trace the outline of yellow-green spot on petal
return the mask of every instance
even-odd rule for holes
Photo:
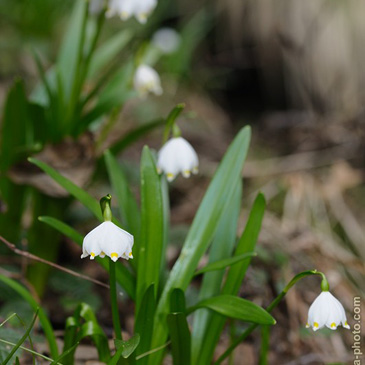
[[[348,326],[348,322],[346,320],[345,322],[345,326]]]
[[[90,255],[91,257],[95,257],[95,253],[91,252]]]
[[[336,325],[334,321],[332,324],[331,322],[331,328],[336,328]]]
[[[111,252],[111,256],[110,254],[111,258],[115,258],[113,257],[118,258],[118,254],[114,252],[112,254]]]
[[[168,173],[165,175],[169,178],[173,178],[174,176],[175,175],[171,173]]]
[[[132,257],[132,252],[130,252],[129,255],[129,257]]]
[[[316,322],[314,322],[313,326],[314,328],[318,328],[319,326],[320,325]]]

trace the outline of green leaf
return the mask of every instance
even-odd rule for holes
[[[251,132],[249,127],[245,127],[237,136],[230,146],[216,172],[199,208],[184,244],[182,251],[171,272],[160,299],[157,311],[155,317],[155,326],[153,347],[157,347],[161,345],[165,342],[167,335],[164,325],[164,313],[168,313],[168,300],[170,291],[174,288],[186,289],[193,276],[199,261],[211,242],[227,201],[229,201],[234,191],[232,188],[232,182],[237,182],[241,175],[241,171],[246,157],[250,139]],[[160,354],[151,355],[151,363],[156,364],[160,362]]]
[[[254,251],[255,247],[261,228],[262,220],[264,215],[266,204],[264,195],[260,193],[256,198],[244,231],[238,244],[235,252],[235,256],[241,255],[250,252]],[[229,271],[225,285],[223,289],[223,294],[237,294],[247,270],[250,264],[250,260],[243,262],[240,264],[232,266]]]
[[[185,314],[183,313],[170,313],[167,317],[167,323],[170,335],[172,351],[173,361],[174,365],[191,365],[190,353],[191,355],[191,338]]]
[[[199,301],[214,296],[219,295],[221,288],[226,266],[230,264],[231,257],[234,245],[236,241],[237,224],[241,208],[242,192],[242,183],[240,178],[235,184],[232,181],[232,188],[235,192],[227,202],[220,220],[218,224],[217,231],[210,249],[209,258],[209,264],[204,268],[195,273],[195,275],[207,271],[203,278],[199,293]],[[201,347],[205,344],[205,331],[214,313],[207,309],[198,311],[194,316],[192,336],[192,362],[195,363],[201,351]],[[210,272],[211,268],[215,272]]]
[[[272,325],[276,323],[275,319],[264,309],[249,301],[232,295],[220,295],[220,296],[209,298],[202,301],[187,310],[189,314],[196,310],[200,308],[208,308],[224,316],[248,322],[266,325]]]
[[[2,363],[4,365],[6,365],[11,359],[15,353],[18,349],[23,343],[29,335],[35,323],[39,310],[39,308],[37,308],[36,313],[32,321],[24,334],[19,340],[10,352],[6,358]]]
[[[42,308],[39,308],[39,304],[37,302],[29,292],[22,285],[11,279],[5,276],[0,274],[0,281],[1,281],[10,287],[20,295],[23,299],[27,301],[34,310],[38,310],[38,317],[48,342],[50,350],[52,357],[57,358],[58,356],[58,350],[55,336],[51,325],[45,313]]]
[[[160,267],[161,263],[164,237],[164,219],[162,195],[160,180],[154,160],[149,148],[146,145],[143,149],[141,161],[141,202],[142,224],[142,234],[137,265],[137,296],[136,307],[138,312],[144,292],[154,282],[155,295],[157,296],[159,284]]]
[[[153,330],[153,321],[156,308],[156,301],[154,291],[154,284],[151,284],[148,288],[144,294],[140,307],[140,309],[136,317],[135,326],[135,333],[140,333],[141,335],[140,343],[137,349],[136,354],[137,356],[141,354],[145,353],[150,350],[150,348]],[[147,357],[143,357],[138,363],[142,365],[147,363],[148,359]]]
[[[102,69],[117,56],[120,51],[128,44],[131,39],[133,35],[131,30],[127,29],[118,33],[106,41],[96,50],[92,60],[89,67],[89,76],[92,77],[96,74]]]
[[[64,356],[64,363],[72,365],[74,361],[74,353],[76,349],[76,344],[86,337],[90,337],[94,343],[98,351],[100,361],[108,362],[110,358],[108,340],[104,332],[98,323],[95,315],[90,306],[85,303],[81,303],[75,311],[73,316],[68,318],[66,322],[65,339],[64,343],[63,354],[67,352],[67,355]],[[84,323],[81,323],[83,319]]]
[[[33,158],[28,158],[28,161],[34,164],[44,171],[48,175],[67,191],[83,204],[87,208],[93,213],[98,220],[103,221],[103,218],[100,207],[99,202],[86,192],[68,179],[60,174],[54,169],[45,163],[37,159]]]
[[[232,257],[218,261],[209,264],[197,271],[196,270],[195,276],[199,275],[203,273],[220,270],[224,269],[227,267],[232,266],[243,260],[245,260],[253,257],[258,255],[254,252],[250,252],[252,253],[248,253]]]
[[[72,240],[80,246],[82,247],[83,240],[83,236],[78,232],[71,227],[59,220],[54,218],[45,216],[40,216],[42,217],[38,217],[39,220],[49,225]],[[135,279],[129,270],[123,265],[118,264],[116,267],[116,279],[119,285],[125,289],[130,298],[135,299]],[[98,257],[94,260],[99,263],[105,270],[109,271],[108,260]]]
[[[39,216],[38,219],[39,221],[47,224],[55,229],[64,235],[69,238],[80,246],[82,246],[83,238],[81,234],[71,227],[63,222],[55,218],[46,216]]]
[[[129,339],[130,340],[125,341],[117,339],[114,340],[115,346],[117,350],[118,350],[122,349],[121,354],[123,358],[128,358],[135,350],[139,344],[140,342],[140,336],[137,332],[136,334]]]
[[[237,245],[234,255],[236,257],[254,251],[258,236],[260,231],[266,205],[264,196],[262,194],[258,194],[253,205],[244,231]],[[211,319],[205,332],[204,341],[205,346],[200,349],[198,361],[201,363],[210,363],[217,343],[226,319],[219,315],[215,315]],[[230,267],[225,284],[222,290],[222,294],[237,295],[250,262],[249,259]]]
[[[163,125],[166,121],[163,119],[157,119],[157,120],[144,124],[134,129],[129,132],[122,138],[114,144],[111,146],[110,151],[115,155],[119,154],[121,152],[134,142],[138,140],[140,138],[156,128]]]
[[[76,0],[74,3],[74,7],[71,16],[70,21],[65,29],[67,30],[64,38],[62,42],[60,52],[58,56],[57,64],[64,87],[66,100],[68,100],[71,94],[71,90],[75,79],[77,78],[75,74],[76,72],[79,52],[79,48],[82,42],[82,29],[84,25],[84,21],[85,13],[87,12],[88,2],[81,0]]]
[[[30,139],[32,134],[30,129],[31,125],[28,116],[28,103],[26,97],[23,81],[17,80],[9,92],[5,102],[3,118],[1,128],[0,170],[4,172],[23,157],[20,153],[28,144],[28,142],[32,142]]]
[[[53,361],[52,361],[50,365],[54,365],[61,364],[60,360],[61,360],[67,357],[69,354],[74,352],[78,346],[79,344],[79,342],[76,342],[75,344],[66,351],[63,352],[58,358]]]
[[[170,297],[170,312],[175,313],[173,312],[178,312],[185,313],[186,309],[185,299],[185,295],[183,291],[178,288],[176,288],[172,290]]]
[[[126,224],[126,229],[133,235],[135,240],[134,250],[138,255],[138,248],[140,240],[140,232],[141,220],[139,208],[136,200],[130,189],[126,178],[118,162],[108,149],[104,154],[105,161],[110,181],[118,201],[118,205],[123,222]]]

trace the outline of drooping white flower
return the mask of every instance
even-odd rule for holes
[[[191,173],[196,174],[198,173],[198,167],[199,163],[197,154],[191,145],[184,138],[180,137],[174,137],[169,140],[165,143],[161,149],[158,154],[158,160],[157,164],[158,172],[160,173],[164,172],[166,175],[168,181],[172,181],[176,177],[179,172],[186,178],[190,177]]]
[[[141,64],[136,70],[133,81],[134,86],[135,90],[139,93],[141,97],[145,97],[149,92],[157,95],[161,95],[163,91],[161,85],[160,77],[156,71],[151,67],[147,65]]]
[[[307,328],[312,327],[314,331],[316,331],[321,328],[325,326],[333,330],[334,330],[340,325],[350,330],[350,326],[348,325],[344,308],[340,302],[328,291],[322,291],[320,295],[316,298],[312,304],[309,309],[308,316],[308,320],[306,326]]]
[[[114,262],[120,257],[127,259],[133,258],[132,251],[134,240],[133,236],[110,221],[105,221],[98,226],[86,235],[83,241],[82,253],[81,258],[84,258],[90,255],[90,259],[94,259],[96,256],[105,257],[105,255],[109,256]]]
[[[120,16],[121,20],[126,20],[133,16],[135,16],[138,21],[143,24],[146,23],[148,17],[153,11],[157,4],[157,0],[109,0],[106,15],[108,17],[112,17],[116,15]]]
[[[166,28],[161,28],[155,32],[153,36],[152,37],[152,44],[159,49],[162,53],[166,54],[170,54],[176,51],[178,48],[181,42],[181,38],[179,34],[175,30],[171,28],[165,27]]]
[[[157,4],[157,0],[134,0],[135,4],[134,13],[134,15],[139,22],[143,24],[147,22],[148,17],[152,12],[155,8]]]

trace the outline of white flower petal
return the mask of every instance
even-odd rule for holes
[[[185,139],[181,137],[172,138],[164,144],[158,154],[158,159],[157,166],[158,170],[165,173],[167,177],[168,181],[172,181],[179,172],[185,177],[190,177],[191,173],[197,174],[198,164],[198,156],[193,148]]]
[[[176,51],[179,47],[181,42],[181,38],[179,34],[175,30],[171,28],[165,27],[166,28],[161,28],[155,32],[152,38],[152,42],[154,46],[158,48],[162,53],[166,54],[170,54]]]
[[[136,18],[140,23],[145,24],[147,21],[148,17],[155,8],[157,4],[157,0],[134,0],[135,2],[135,9],[134,14]]]
[[[89,255],[92,260],[96,256],[104,257],[106,255],[110,257],[115,262],[120,256],[128,259],[133,257],[131,254],[134,241],[133,236],[111,222],[104,222],[93,230],[84,238],[83,245],[83,253],[81,257],[83,258]]]
[[[331,293],[327,291],[323,291],[313,302],[309,309],[308,316],[307,327],[311,326],[313,329],[315,331],[325,326],[333,330],[337,329],[337,328],[341,323],[345,328],[349,328],[347,323],[344,309],[342,305]]]
[[[161,95],[163,91],[162,90],[160,78],[158,74],[154,69],[149,66],[145,65],[140,65],[136,70],[133,81],[134,89],[143,97],[149,93],[153,93],[157,95]]]

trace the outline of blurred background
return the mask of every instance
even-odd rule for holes
[[[349,325],[353,324],[353,296],[364,297],[365,211],[364,163],[365,159],[365,67],[365,2],[332,0],[249,0],[173,1],[161,0],[146,26],[140,27],[133,19],[125,22],[115,18],[105,24],[101,41],[122,28],[137,28],[140,41],[148,40],[161,27],[172,27],[182,35],[181,46],[176,52],[160,59],[155,66],[161,77],[164,94],[143,99],[129,98],[118,116],[111,136],[103,139],[91,128],[76,141],[68,138],[42,150],[43,158],[57,169],[65,172],[97,198],[109,192],[105,169],[98,159],[104,150],[120,139],[135,126],[165,115],[179,102],[186,102],[186,111],[179,123],[184,135],[196,149],[200,158],[200,175],[187,181],[179,177],[171,186],[171,218],[173,226],[168,254],[171,266],[177,257],[183,238],[218,162],[237,131],[247,123],[253,127],[253,139],[244,172],[244,208],[239,226],[243,229],[248,210],[257,191],[264,192],[268,205],[257,249],[259,254],[251,266],[241,291],[241,295],[265,307],[296,272],[315,268],[327,274],[333,294],[341,300],[347,311]],[[40,76],[30,50],[36,49],[47,69],[54,63],[74,4],[72,0],[0,0],[0,104],[3,108],[7,94],[15,79],[23,78],[28,96],[37,84]],[[305,328],[308,306],[319,293],[318,278],[309,278],[297,285],[273,314],[279,323],[272,330],[269,364],[347,364],[353,361],[351,332],[340,328],[336,331],[325,330],[313,333]],[[63,214],[63,219],[84,234],[96,223],[82,206],[70,201],[68,197],[21,161],[8,170],[7,176],[15,187],[26,186],[33,196],[22,201],[22,211],[2,219],[2,236],[27,250],[33,241],[24,232],[41,230],[58,248],[53,256],[44,255],[46,243],[32,252],[71,268],[79,267],[79,248],[66,239],[46,230],[36,218],[45,214],[46,204],[53,215]],[[79,279],[44,266],[45,277],[32,277],[31,263],[1,247],[0,270],[26,283],[45,303],[55,327],[61,330],[66,316],[70,314],[80,300],[86,301],[97,310],[102,322],[111,329],[110,315],[104,304],[103,290]],[[119,157],[136,194],[138,189],[138,165],[143,144],[160,149],[162,128],[150,132],[123,150]],[[257,364],[259,337],[257,332],[236,350],[235,364]],[[29,316],[30,309],[2,286],[0,292],[0,318],[5,318],[11,309]],[[107,280],[101,268],[83,261],[83,271],[96,279]],[[127,329],[133,326],[126,299],[124,322]],[[1,197],[1,211],[3,216],[10,212],[9,202]],[[228,345],[228,332],[217,350],[217,355]],[[194,297],[200,289],[198,279],[188,294]],[[93,356],[88,349],[79,355],[81,361]],[[19,328],[8,328],[5,336],[15,336]],[[94,141],[101,141],[95,149]]]

